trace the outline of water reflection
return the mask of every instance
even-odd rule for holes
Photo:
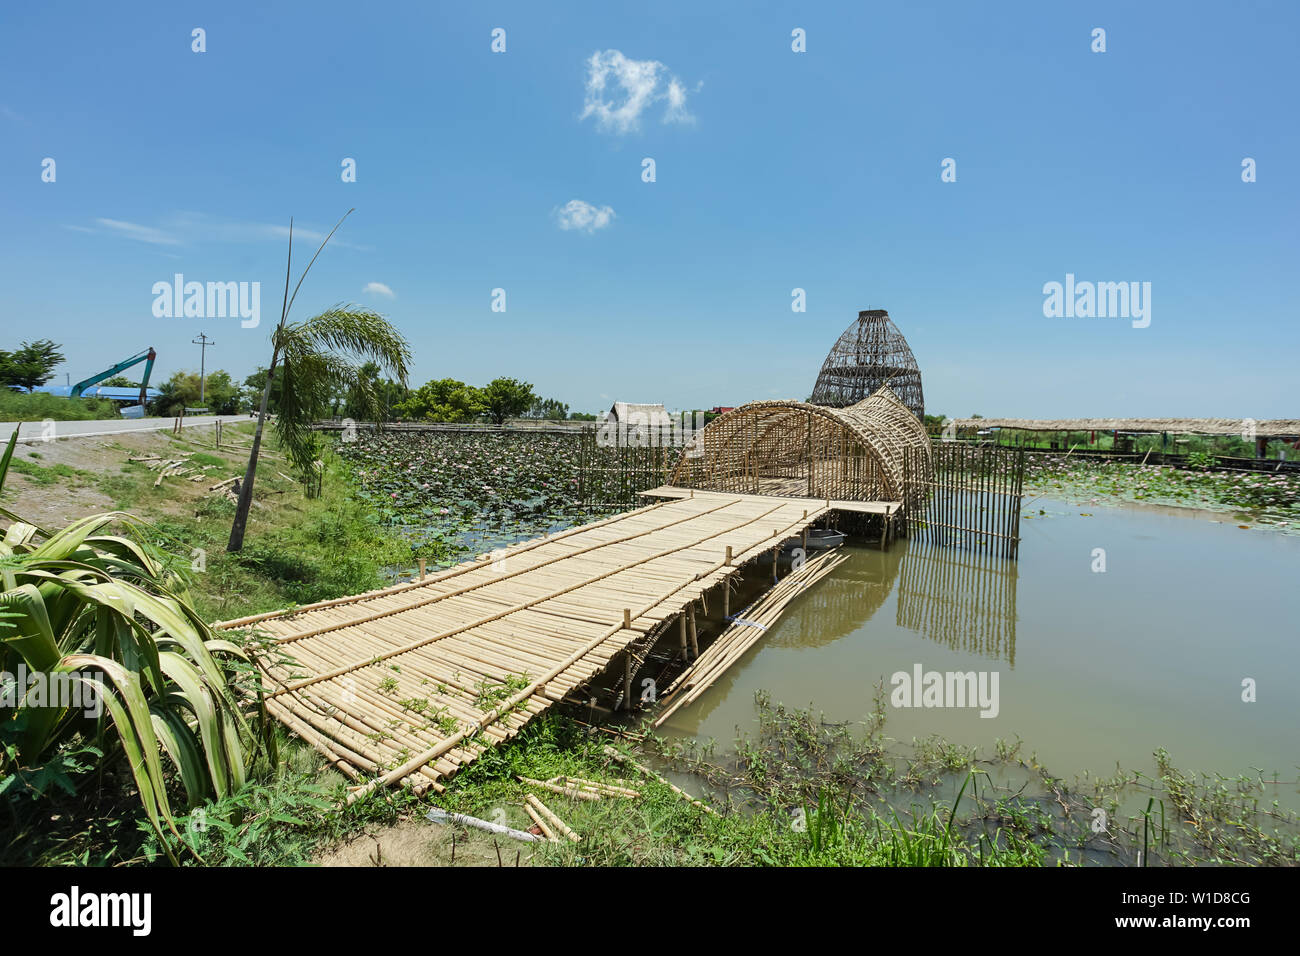
[[[773,648],[808,649],[826,646],[860,629],[887,601],[899,576],[899,554],[863,548],[853,548],[849,560],[833,573],[816,584],[790,606],[784,614],[780,625],[769,634],[765,645]]]
[[[912,542],[902,557],[896,624],[956,650],[975,653],[997,660],[1005,660],[1014,668],[1017,616],[1016,605],[1018,574],[1017,562],[1000,557]]]

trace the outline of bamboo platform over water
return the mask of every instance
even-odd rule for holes
[[[695,490],[670,485],[666,485],[639,492],[642,497],[674,499],[691,498],[725,498],[769,502],[776,500],[801,503],[806,507],[809,502],[823,504],[823,510],[886,516],[893,515],[902,509],[902,501],[867,501],[832,499],[811,499],[798,494],[799,482],[772,482],[773,492],[755,495]]]
[[[352,798],[374,787],[409,780],[418,791],[434,787],[489,748],[511,737],[536,716],[615,664],[623,667],[625,686],[631,686],[635,649],[649,645],[686,608],[746,562],[794,537],[842,503],[813,500],[699,492],[527,542],[421,580],[351,597],[220,623],[218,629],[256,628],[271,644],[259,657],[270,712],[359,783]]]

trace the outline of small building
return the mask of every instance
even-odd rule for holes
[[[662,404],[615,402],[611,407],[607,417],[608,423],[632,427],[644,427],[663,428],[671,426],[673,420]]]

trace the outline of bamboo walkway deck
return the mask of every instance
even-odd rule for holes
[[[867,501],[836,499],[812,499],[799,495],[800,487],[806,487],[806,479],[764,479],[765,494],[757,495],[697,490],[671,485],[663,485],[640,493],[643,497],[673,499],[709,497],[739,499],[758,501],[771,501],[776,497],[789,501],[799,501],[806,507],[808,502],[823,502],[823,510],[890,516],[901,510],[902,501]]]
[[[738,566],[798,534],[827,513],[826,503],[813,499],[698,493],[527,542],[422,580],[338,600],[220,623],[217,628],[256,627],[273,645],[260,656],[269,711],[356,781],[366,780],[352,795],[409,779],[417,791],[435,787],[489,748],[515,735],[527,722],[629,654],[653,641],[690,603],[737,571]]]

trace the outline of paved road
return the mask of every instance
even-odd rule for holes
[[[47,434],[47,424],[42,422],[26,422],[21,424],[19,441],[44,441],[50,437],[57,438],[98,437],[142,431],[154,431],[172,429],[174,418],[119,419],[110,420],[58,421],[52,423],[52,435]],[[225,422],[251,421],[250,417],[246,415],[194,416],[185,418],[182,425],[187,428],[206,426],[210,427],[218,420]],[[7,440],[19,423],[9,422],[0,422],[0,439]]]

